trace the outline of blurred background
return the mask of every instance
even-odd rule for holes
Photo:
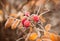
[[[41,7],[42,5],[40,13],[44,12],[45,10],[49,10],[51,11],[43,15],[45,18],[47,22],[46,21],[46,25],[48,23],[52,24],[51,32],[53,32],[59,35],[60,35],[60,0],[48,0],[48,3],[47,0],[0,0],[0,41],[16,41],[16,39],[20,36],[16,34],[16,30],[7,29],[3,29],[6,27],[4,26],[6,21],[7,20],[9,15],[12,14],[16,14],[21,11],[22,12],[27,12],[28,11],[33,14],[34,12],[35,14],[38,9],[40,5]],[[22,41],[23,41],[23,40],[22,39]]]

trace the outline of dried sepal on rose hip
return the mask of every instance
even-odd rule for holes
[[[30,16],[30,12],[25,12],[25,16]]]
[[[39,16],[37,15],[33,15],[32,18],[35,22],[38,22],[39,20]]]
[[[30,26],[30,24],[31,24],[29,20],[25,20],[24,25],[26,28]]]

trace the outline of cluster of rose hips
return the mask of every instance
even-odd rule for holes
[[[31,23],[27,18],[32,15],[30,15],[30,12],[26,12],[25,14],[26,18],[25,16],[22,20],[22,24],[26,27],[29,27]],[[34,22],[38,22],[39,20],[39,19],[38,15],[35,15],[35,14],[31,17],[32,19]]]

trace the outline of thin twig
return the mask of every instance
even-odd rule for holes
[[[26,36],[26,35],[16,40],[17,41],[18,41],[25,38]]]
[[[23,37],[16,40],[17,41],[18,41],[22,39],[23,39]]]
[[[40,4],[38,11],[37,12],[37,16],[41,8],[41,6]]]
[[[50,11],[46,11],[42,13],[38,16],[41,16],[49,12]]]
[[[28,41],[28,39],[31,33],[29,32],[25,40],[26,41]]]
[[[44,27],[40,24],[37,24],[43,29],[41,30],[45,31]]]
[[[44,31],[42,29],[38,28],[36,29],[39,31]]]

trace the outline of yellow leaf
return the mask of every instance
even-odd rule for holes
[[[57,35],[53,34],[55,33],[50,33],[50,37],[52,41],[58,41]]]
[[[29,40],[34,40],[38,37],[37,33],[31,33],[30,37],[29,35]]]

